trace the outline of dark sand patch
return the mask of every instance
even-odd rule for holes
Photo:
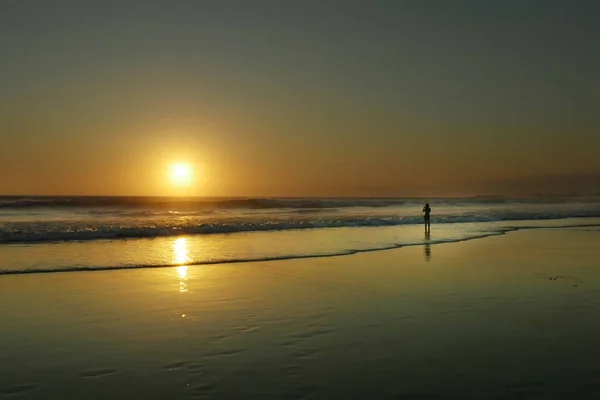
[[[513,382],[515,383],[506,384],[505,389],[512,390],[524,390],[539,389],[545,387],[545,384],[541,382]]]

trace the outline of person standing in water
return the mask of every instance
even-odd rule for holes
[[[425,228],[425,229],[427,233],[430,229],[430,215],[431,209],[428,203],[427,202],[423,208]]]

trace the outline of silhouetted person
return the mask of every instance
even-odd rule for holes
[[[424,216],[425,230],[428,231],[430,230],[430,215],[431,209],[428,203],[427,202],[423,208]]]

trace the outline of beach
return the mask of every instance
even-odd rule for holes
[[[0,387],[0,400],[231,400],[600,399],[600,70],[600,5],[600,1],[273,1],[48,1],[0,0]]]
[[[402,248],[331,257],[175,267],[5,275],[0,278],[0,321],[0,397],[28,399],[72,398],[219,399],[268,398],[278,399],[449,398],[596,398],[600,393],[600,301],[597,295],[600,284],[600,230],[596,225],[573,228],[544,228],[515,231],[468,241],[407,246]]]

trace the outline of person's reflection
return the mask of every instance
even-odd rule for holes
[[[425,258],[427,262],[429,262],[431,258],[431,253],[430,238],[430,234],[428,230],[425,234],[425,243],[424,247],[425,251]]]

